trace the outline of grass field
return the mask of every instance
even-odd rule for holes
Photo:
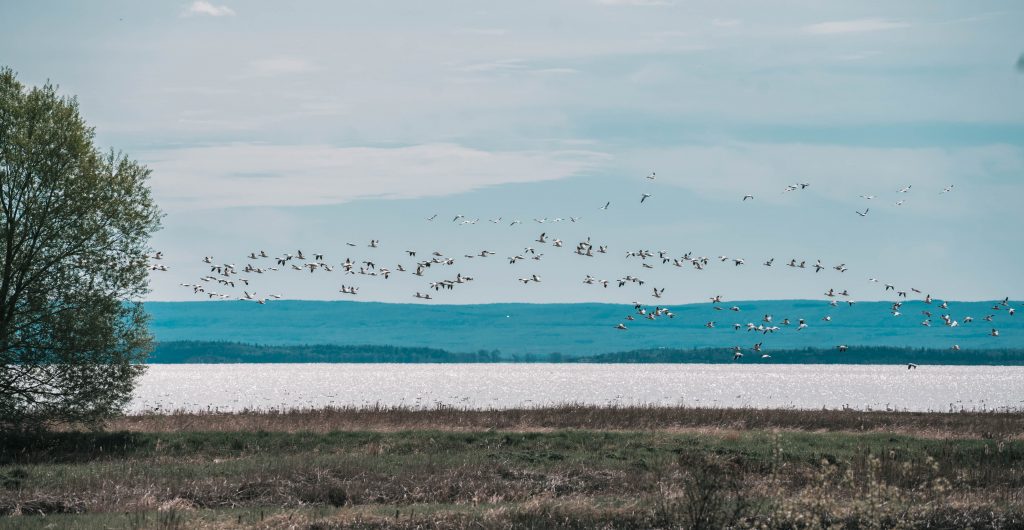
[[[143,415],[117,418],[98,430],[57,429],[46,434],[3,434],[0,441],[0,527],[35,528],[522,528],[719,528],[727,526],[769,528],[1024,528],[1024,413],[912,413],[565,406],[552,408],[504,411],[377,409],[336,409],[268,413]]]

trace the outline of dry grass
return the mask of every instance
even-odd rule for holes
[[[176,432],[193,431],[216,432],[301,432],[368,431],[387,432],[410,430],[547,432],[564,429],[714,433],[740,432],[750,430],[775,430],[821,432],[884,432],[933,438],[1024,439],[1024,414],[1011,412],[987,412],[929,413],[840,410],[810,410],[633,406],[598,406],[567,404],[551,407],[479,410],[444,407],[421,409],[402,407],[336,407],[274,411],[148,413],[119,417],[107,423],[106,430],[136,432]]]
[[[926,414],[819,411],[562,406],[553,408],[497,411],[381,409],[336,409],[266,413],[141,415],[118,418],[99,431],[69,430],[32,435],[0,434],[0,515],[0,525],[34,528],[524,528],[1024,528],[1024,443],[1020,415],[997,413]]]

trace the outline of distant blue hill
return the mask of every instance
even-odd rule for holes
[[[268,345],[371,345],[428,348],[457,352],[498,351],[504,356],[561,354],[567,356],[583,356],[659,348],[682,349],[748,347],[763,341],[766,352],[774,349],[831,348],[839,344],[940,349],[947,350],[956,343],[966,350],[1024,349],[1024,315],[1010,316],[1007,311],[991,309],[996,302],[951,302],[948,312],[919,301],[905,302],[898,317],[891,316],[890,302],[860,302],[852,306],[830,307],[825,301],[802,300],[726,302],[716,311],[710,303],[672,306],[675,318],[644,319],[629,305],[601,304],[516,304],[438,305],[335,301],[274,301],[262,306],[251,302],[148,302],[146,308],[152,316],[151,329],[159,342],[186,341],[218,341]],[[760,323],[766,313],[783,329],[768,335],[745,331],[747,322]],[[975,321],[952,329],[944,325],[939,316],[945,313],[959,321],[970,315]],[[932,311],[931,327],[922,326],[923,311]],[[795,330],[799,318],[805,318],[810,326],[802,331]],[[620,321],[628,326],[628,332],[613,329]],[[988,335],[993,326],[1001,331],[999,338]],[[706,321],[716,321],[714,330],[705,327]],[[791,326],[781,326],[784,317],[793,321]],[[994,315],[992,323],[982,320],[986,315]],[[737,332],[733,328],[734,322],[745,326]],[[727,309],[734,305],[742,309],[736,313]],[[634,315],[636,321],[626,321],[626,315]],[[829,314],[831,322],[821,320]]]

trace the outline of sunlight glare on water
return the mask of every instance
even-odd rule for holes
[[[980,366],[922,366],[912,371],[901,365],[745,365],[663,364],[194,364],[190,365],[151,365],[141,380],[128,411],[137,412],[148,410],[227,411],[250,409],[312,408],[328,406],[400,406],[430,408],[442,405],[464,408],[511,408],[573,403],[600,405],[648,404],[725,407],[886,410],[937,411],[1024,409],[1024,367]]]

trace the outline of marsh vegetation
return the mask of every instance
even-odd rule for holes
[[[141,415],[114,419],[98,432],[62,427],[43,434],[4,434],[0,453],[0,524],[23,527],[118,528],[266,527],[333,528],[419,527],[708,528],[733,527],[812,528],[831,526],[842,528],[1024,528],[1024,416],[1012,413],[925,414],[840,411],[779,411],[634,407],[604,408],[568,406],[513,411],[417,410],[399,408],[339,409],[269,413]]]

